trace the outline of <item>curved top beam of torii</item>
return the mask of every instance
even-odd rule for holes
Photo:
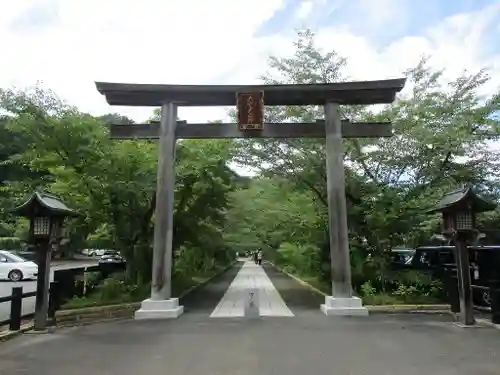
[[[111,105],[136,106],[160,106],[166,102],[171,102],[181,106],[232,106],[236,105],[237,94],[244,92],[264,92],[265,106],[286,105],[323,105],[327,102],[334,102],[345,105],[355,105],[388,104],[393,102],[397,93],[404,87],[406,78],[385,80],[343,82],[335,83],[313,84],[252,85],[177,85],[95,82],[97,90],[106,97],[106,101]]]

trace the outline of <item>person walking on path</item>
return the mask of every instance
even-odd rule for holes
[[[257,263],[258,265],[258,255],[257,257],[258,252],[256,251],[254,251],[253,254],[253,259],[256,265]]]
[[[260,249],[257,253],[257,259],[258,265],[262,265],[263,255],[262,249],[261,251]]]

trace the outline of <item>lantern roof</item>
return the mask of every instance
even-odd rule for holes
[[[445,194],[435,207],[427,212],[430,213],[449,211],[456,209],[464,204],[469,204],[471,209],[476,213],[490,211],[494,210],[497,206],[496,204],[481,197],[469,186],[465,186],[463,187]]]
[[[11,213],[17,216],[21,216],[29,218],[36,215],[38,216],[42,215],[55,216],[80,216],[80,213],[70,208],[58,197],[52,194],[37,191],[25,202],[19,206],[11,210]]]

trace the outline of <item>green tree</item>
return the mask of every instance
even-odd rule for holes
[[[24,166],[31,172],[45,172],[42,177],[21,179],[16,181],[9,181],[6,188],[13,203],[35,189],[46,189],[60,195],[73,207],[84,213],[84,217],[74,222],[72,229],[72,242],[75,247],[91,242],[103,246],[112,246],[122,251],[129,262],[129,276],[136,280],[150,280],[152,232],[155,206],[156,170],[157,148],[155,143],[150,141],[114,141],[108,138],[107,125],[100,119],[93,117],[63,103],[51,92],[36,89],[27,92],[7,90],[2,91],[2,108],[8,115],[8,131],[25,138],[28,146],[9,157],[10,162]],[[233,144],[228,141],[184,141],[178,144],[176,197],[174,219],[174,251],[183,246],[198,246],[201,252],[227,260],[227,255],[220,256],[218,251],[227,252],[222,243],[220,229],[223,224],[228,192],[233,188],[235,174],[225,165],[232,155]],[[111,121],[115,122],[116,115],[112,115]]]
[[[443,72],[431,68],[424,59],[414,68],[406,72],[408,90],[393,103],[376,112],[370,107],[354,106],[341,108],[343,115],[352,120],[390,120],[394,125],[394,137],[387,139],[350,139],[344,141],[346,186],[352,256],[364,263],[368,252],[380,260],[376,268],[383,272],[387,251],[399,244],[416,245],[437,228],[438,219],[424,215],[425,209],[439,199],[442,193],[465,181],[486,189],[497,185],[497,181],[492,179],[492,171],[498,170],[498,156],[486,148],[486,142],[492,139],[491,134],[498,134],[499,120],[494,115],[500,107],[498,92],[485,100],[478,94],[489,79],[484,70],[474,74],[464,73],[443,87]],[[323,140],[298,139],[262,140],[249,139],[239,143],[241,150],[238,162],[252,167],[264,176],[278,176],[296,184],[298,189],[307,189],[315,198],[311,201],[324,224],[323,261],[327,265],[329,253],[326,238],[326,176]],[[291,58],[271,57],[269,61],[269,74],[262,79],[267,83],[315,83],[344,81],[343,68],[348,62],[334,51],[323,51],[315,46],[313,33],[306,30],[298,33],[295,53]],[[266,113],[270,122],[297,121],[309,122],[323,117],[323,108],[303,106],[267,108]],[[353,273],[355,278],[368,275],[362,267]],[[368,246],[361,246],[364,241]]]

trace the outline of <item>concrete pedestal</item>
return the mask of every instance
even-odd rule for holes
[[[259,296],[257,288],[249,288],[244,291],[244,318],[260,318],[259,301]]]
[[[135,312],[135,320],[154,319],[174,319],[178,317],[182,314],[184,310],[184,306],[179,306],[179,302],[178,298],[173,298],[166,300],[154,300],[148,299],[144,300],[141,304],[141,308]]]
[[[362,306],[362,301],[359,297],[341,298],[336,298],[328,295],[325,299],[325,303],[320,306],[321,311],[328,316],[368,316],[369,314],[368,310]]]

